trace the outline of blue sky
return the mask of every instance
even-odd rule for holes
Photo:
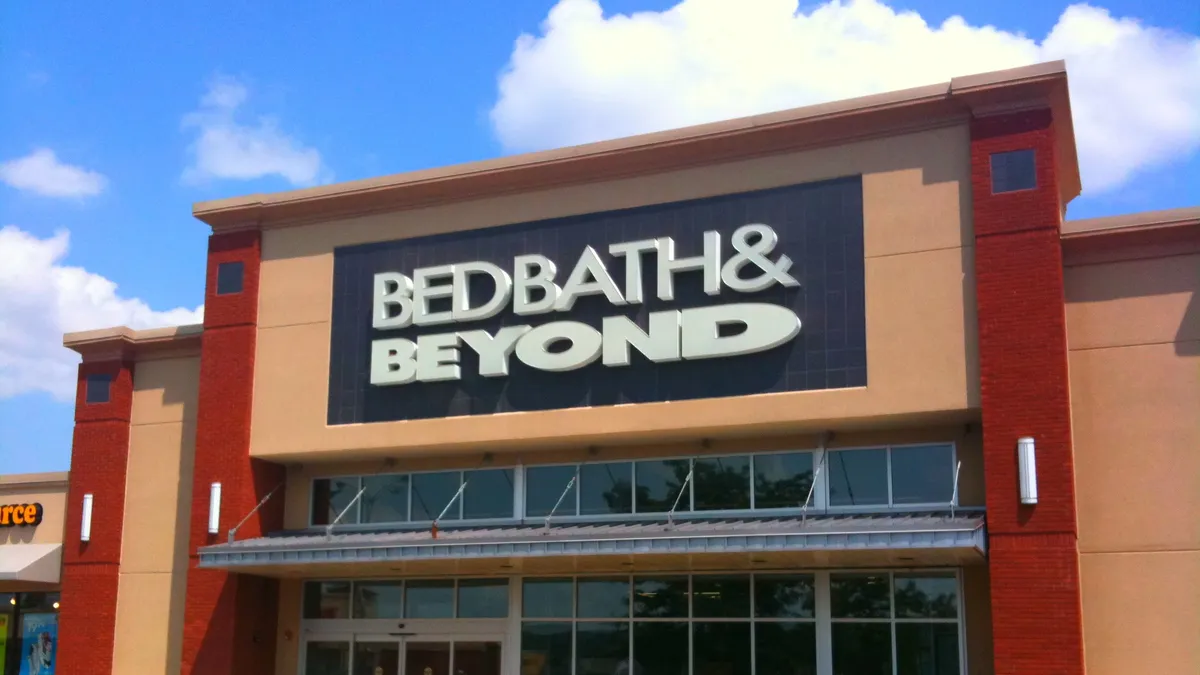
[[[57,345],[62,331],[124,323],[149,326],[194,318],[202,299],[206,227],[189,216],[195,201],[418,169],[939,81],[952,75],[1062,57],[1068,61],[1086,191],[1069,209],[1071,219],[1197,204],[1200,193],[1200,4],[1178,0],[1112,1],[1086,6],[1028,0],[1009,2],[800,3],[785,0],[656,2],[565,0],[561,3],[508,0],[502,3],[329,2],[181,3],[5,3],[0,12],[0,270],[0,473],[63,470],[69,463],[73,407],[66,395],[75,361]]]

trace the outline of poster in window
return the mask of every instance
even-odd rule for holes
[[[9,620],[9,616],[5,614],[0,614],[0,668],[1,670],[6,662],[6,652]]]
[[[57,613],[29,613],[21,616],[22,649],[19,675],[54,675],[55,671],[57,639]]]

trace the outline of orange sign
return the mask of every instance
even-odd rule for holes
[[[30,504],[0,505],[0,527],[24,526],[29,527],[37,526],[42,521],[44,509],[40,503]]]

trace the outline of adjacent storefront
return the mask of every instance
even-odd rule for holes
[[[1200,474],[1193,417],[1200,390],[1180,374],[1195,364],[1200,212],[1159,213],[1096,221],[1063,221],[1063,209],[1080,191],[1063,65],[1046,64],[891,94],[643,137],[359,182],[195,205],[195,215],[210,226],[204,325],[143,331],[121,328],[68,335],[65,344],[81,354],[71,484],[62,547],[61,672],[77,673],[344,675],[950,675],[1190,672],[1200,665],[1189,640],[1200,624],[1175,601],[1196,590],[1194,508],[1175,508]],[[44,598],[29,598],[34,649],[46,633]],[[1111,499],[1138,481],[1162,483],[1133,502]],[[1128,462],[1132,442],[1155,461]]]
[[[58,636],[58,614],[61,604],[59,592],[64,511],[66,503],[67,473],[0,476],[0,671],[5,675],[52,675],[56,672]]]

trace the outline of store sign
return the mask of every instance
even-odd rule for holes
[[[39,503],[30,503],[28,504],[16,504],[0,505],[0,527],[34,527],[41,523],[44,511],[43,506]]]
[[[662,401],[866,385],[865,314],[861,180],[856,177],[741,194],[340,248],[334,254],[328,424],[341,424]]]
[[[646,254],[653,254],[656,298],[672,304],[677,274],[700,271],[706,295],[721,296],[723,290],[749,295],[774,286],[795,287],[801,283],[788,273],[793,261],[785,255],[770,257],[778,243],[778,234],[767,224],[747,224],[736,229],[726,243],[718,230],[703,233],[703,254],[692,257],[678,257],[672,237],[609,244],[607,254],[625,261],[625,277],[619,285],[594,247],[587,245],[560,287],[558,264],[541,253],[515,256],[510,271],[485,260],[416,269],[411,277],[395,270],[374,274],[371,326],[380,331],[485,320],[507,310],[523,318],[551,313],[570,313],[580,297],[598,296],[614,307],[642,304],[646,293],[641,272]],[[424,334],[414,338],[375,339],[371,346],[370,385],[385,386],[461,379],[461,348],[471,348],[477,356],[480,377],[507,377],[512,356],[531,368],[551,372],[574,371],[599,361],[606,367],[629,367],[634,350],[654,363],[738,356],[769,350],[793,339],[801,330],[801,319],[788,307],[755,301],[649,312],[645,331],[626,315],[605,316],[599,329],[570,319],[533,326],[527,323],[506,326],[494,332],[482,329]],[[491,294],[480,300],[471,298],[471,276],[484,275],[490,280]],[[447,297],[451,306],[434,312],[430,302]],[[733,256],[722,258],[722,243],[732,244]],[[737,325],[736,334],[721,336],[721,327]]]

